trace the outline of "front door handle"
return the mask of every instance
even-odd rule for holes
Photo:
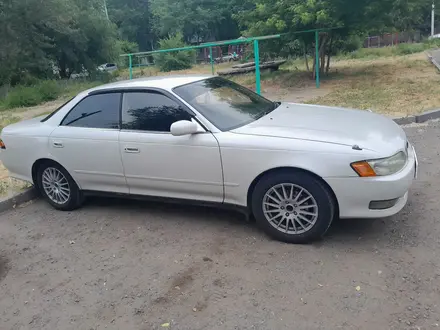
[[[62,142],[60,141],[54,141],[52,142],[53,146],[53,147],[58,148],[63,148],[64,146]]]
[[[141,151],[138,148],[134,147],[125,147],[124,150],[126,153],[138,153]]]

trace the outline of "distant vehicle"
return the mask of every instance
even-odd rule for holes
[[[100,71],[105,71],[109,72],[116,71],[118,68],[116,64],[112,63],[107,63],[99,66],[98,69]]]
[[[429,40],[434,39],[440,39],[440,34],[436,34],[436,35],[431,36],[427,39],[431,39]]]
[[[233,61],[237,61],[239,60],[239,56],[235,53],[231,54],[231,53],[225,56],[223,56],[223,61],[227,61],[231,62]]]
[[[86,194],[107,193],[136,197],[143,196],[227,206],[231,205],[253,215],[266,232],[279,240],[292,243],[306,243],[323,236],[335,218],[374,218],[391,216],[400,211],[407,202],[409,188],[417,172],[417,157],[402,128],[388,118],[371,112],[302,104],[272,102],[237,84],[220,77],[180,76],[131,80],[105,85],[83,92],[51,114],[7,126],[2,130],[0,144],[0,159],[13,177],[32,182],[50,204],[59,210],[72,210],[80,206]]]
[[[85,70],[79,73],[73,73],[70,75],[70,79],[78,79],[85,78],[89,77],[89,72]]]
[[[234,54],[229,53],[228,55],[225,55],[221,57],[218,57],[214,59],[216,63],[230,62],[234,61],[238,61],[240,59],[238,55],[239,54],[233,53]]]

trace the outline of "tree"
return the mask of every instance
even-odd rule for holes
[[[152,24],[153,24],[149,0],[107,0],[109,16],[111,21],[118,27],[118,30],[122,39],[137,43],[140,49],[145,51],[153,49],[158,39],[157,35],[154,33]]]
[[[98,64],[115,59],[119,52],[116,46],[116,27],[109,22],[104,15],[99,1],[77,0],[73,1],[61,0],[29,0],[25,1],[15,0],[0,0],[0,42],[2,46],[0,52],[0,84],[9,83],[18,83],[28,74],[43,78],[53,75],[58,71],[61,77],[68,77],[72,72],[86,69],[90,71],[95,69]]]
[[[213,0],[183,0],[179,1],[171,0],[153,0],[151,4],[154,17],[154,29],[159,36],[164,36],[178,32],[182,32],[184,39],[187,43],[197,43],[203,41],[235,38],[239,36],[238,26],[236,22],[232,17],[234,10],[238,10],[238,7],[233,6],[233,0],[224,0],[220,2]]]
[[[159,67],[161,71],[167,72],[175,70],[179,70],[191,68],[195,61],[195,50],[187,50],[183,51],[158,53],[154,55],[155,64]],[[160,49],[180,48],[187,46],[183,41],[183,37],[181,33],[177,33],[159,41],[159,45]]]
[[[340,29],[319,33],[319,55],[322,59],[320,68],[321,72],[328,68],[333,45],[335,40],[360,31],[364,31],[375,26],[383,25],[386,20],[386,14],[392,6],[392,0],[306,0],[278,1],[266,0],[248,0],[254,3],[254,7],[235,16],[241,22],[241,26],[246,29],[246,33],[253,36],[280,33],[286,33],[282,40],[278,42],[278,51],[282,50],[283,45],[290,44],[297,39],[304,45],[304,53],[315,57],[314,49],[315,45],[313,33],[303,34],[294,34],[295,32],[313,29],[336,27]],[[327,55],[327,64],[324,60]]]

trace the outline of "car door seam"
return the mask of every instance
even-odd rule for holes
[[[223,194],[222,203],[226,202],[225,201],[225,181],[223,163],[222,154],[220,146],[220,144],[217,138],[213,133],[209,131],[209,132],[215,139],[217,143],[219,153],[221,169],[222,180],[222,184]]]

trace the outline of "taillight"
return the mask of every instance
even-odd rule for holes
[[[0,149],[6,149],[6,147],[3,141],[0,139]]]

